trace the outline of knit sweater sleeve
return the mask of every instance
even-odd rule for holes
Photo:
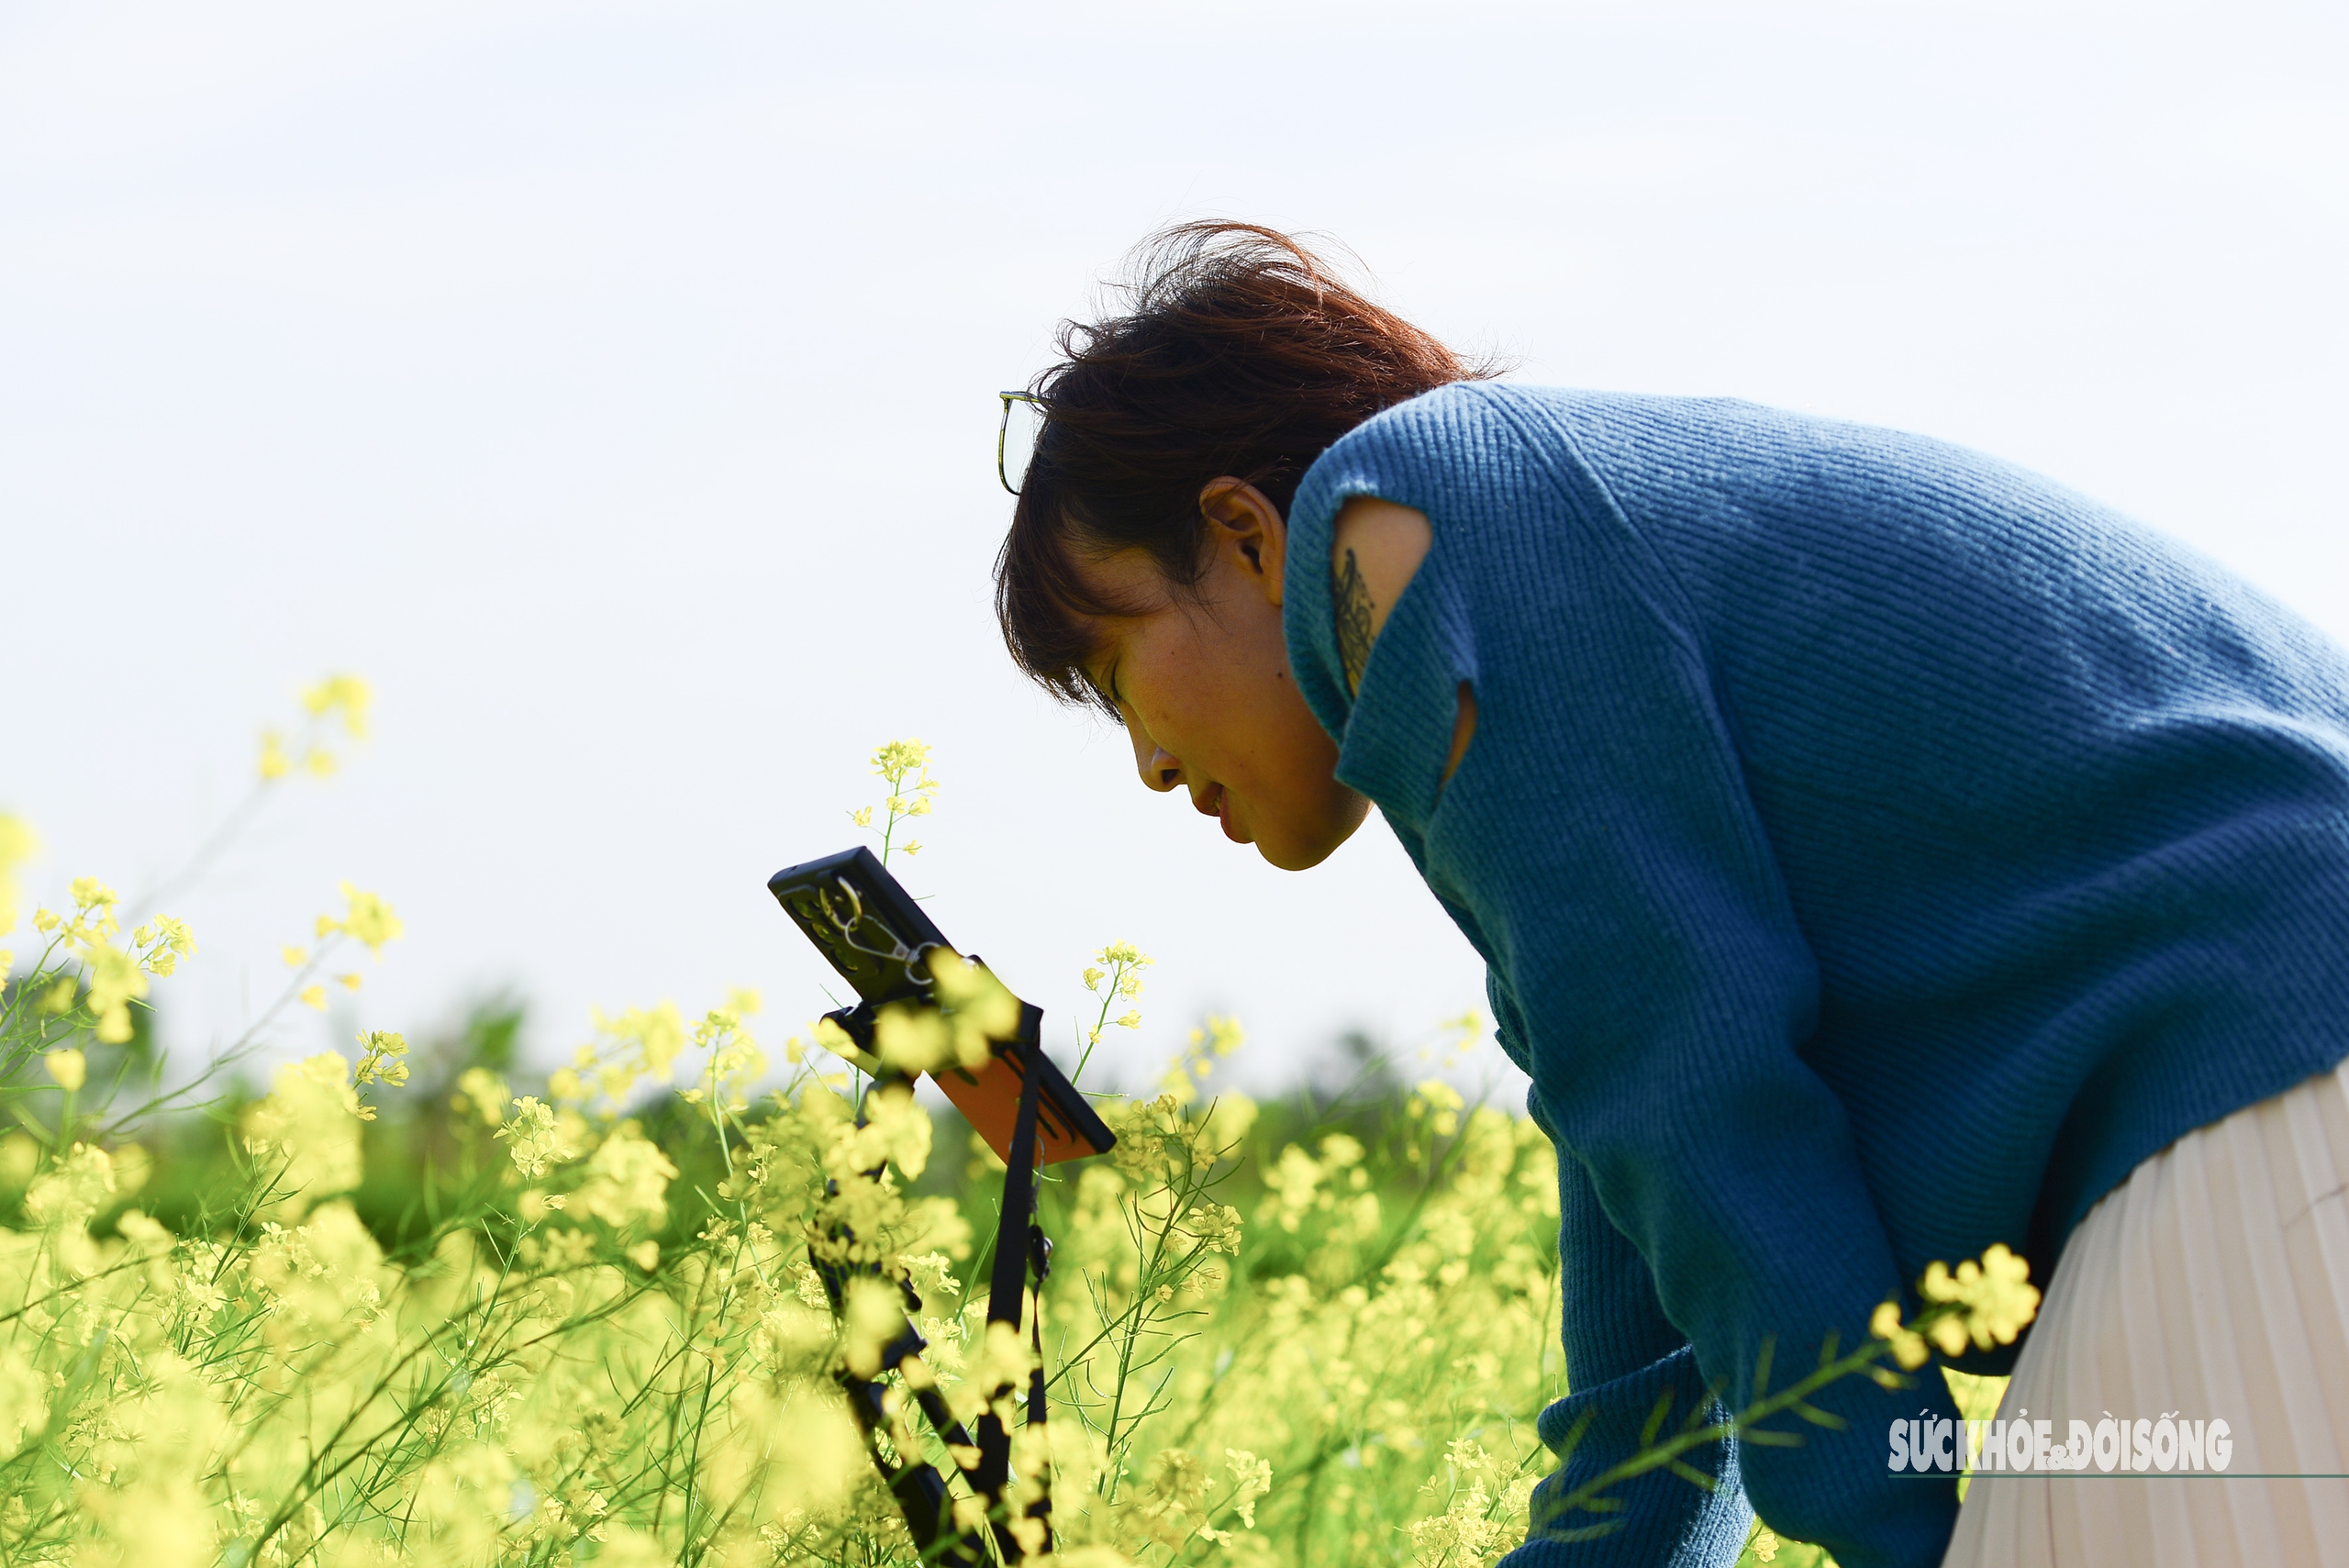
[[[1628,1246],[1600,1264],[1644,1263],[1664,1317],[1690,1344],[1694,1370],[1662,1362],[1575,1396],[1642,1407],[1609,1416],[1640,1423],[1660,1393],[1674,1394],[1675,1424],[1709,1385],[1733,1406],[1750,1400],[1766,1362],[1778,1387],[1830,1342],[1855,1343],[1875,1307],[1904,1285],[1860,1166],[1843,1106],[1801,1056],[1817,1015],[1818,974],[1742,776],[1728,717],[1715,698],[1703,635],[1666,568],[1557,427],[1495,389],[1461,387],[1414,401],[1357,429],[1316,464],[1292,507],[1287,630],[1300,688],[1341,745],[1340,773],[1420,840],[1430,886],[1471,915],[1520,1013],[1532,1092],[1565,1162],[1578,1164],[1603,1227],[1585,1226],[1603,1252],[1610,1231]],[[1887,1476],[1883,1436],[1895,1415],[1954,1414],[1939,1379],[1898,1396],[1851,1377],[1814,1399],[1843,1429],[1776,1422],[1795,1444],[1745,1443],[1726,1463],[1775,1529],[1827,1546],[1847,1568],[1937,1562],[1954,1515],[1954,1486]],[[1366,493],[1420,509],[1435,529],[1431,552],[1382,628],[1356,699],[1345,693],[1327,607],[1330,524],[1344,497]],[[1639,1517],[1651,1496],[1617,1514],[1550,1520],[1553,1535],[1614,1519],[1623,1528],[1579,1545],[1574,1562],[1725,1562],[1714,1534]],[[1441,775],[1457,685],[1475,688],[1479,727],[1450,782]],[[1568,1316],[1606,1314],[1611,1285],[1568,1294]],[[1608,1334],[1597,1322],[1568,1327],[1568,1340]]]
[[[1540,1483],[1530,1501],[1531,1529],[1525,1544],[1504,1559],[1500,1568],[1562,1568],[1593,1560],[1594,1548],[1575,1539],[1587,1519],[1566,1518],[1558,1500],[1639,1451],[1647,1414],[1664,1398],[1684,1411],[1706,1407],[1709,1420],[1721,1415],[1696,1366],[1693,1350],[1662,1311],[1647,1265],[1601,1209],[1586,1167],[1571,1157],[1558,1162],[1563,1346],[1572,1394],[1542,1411],[1536,1433],[1554,1451],[1572,1448],[1557,1469]],[[1609,1496],[1619,1507],[1602,1551],[1609,1562],[1728,1565],[1734,1562],[1750,1529],[1752,1513],[1738,1481],[1735,1445],[1720,1445],[1687,1456],[1709,1486],[1698,1486],[1678,1474],[1658,1470],[1613,1488]],[[1521,1056],[1526,1034],[1523,1017],[1499,973],[1487,979],[1497,1031],[1512,1057]],[[1538,1091],[1527,1096],[1531,1118],[1556,1141]]]

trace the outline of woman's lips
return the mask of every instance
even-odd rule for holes
[[[1195,807],[1203,814],[1216,816],[1227,838],[1232,842],[1243,844],[1249,841],[1233,824],[1230,810],[1230,798],[1222,784],[1212,784],[1207,795],[1195,801]]]

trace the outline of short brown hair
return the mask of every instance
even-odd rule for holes
[[[1063,322],[1057,339],[1063,360],[1030,384],[1046,417],[996,566],[996,609],[1008,647],[1021,670],[1064,701],[1108,707],[1080,669],[1094,646],[1083,617],[1136,613],[1136,606],[1105,602],[1085,584],[1082,564],[1134,549],[1148,550],[1172,587],[1192,587],[1206,567],[1201,489],[1224,474],[1252,484],[1286,514],[1305,471],[1336,439],[1381,410],[1442,385],[1494,373],[1464,362],[1437,339],[1367,299],[1295,239],[1265,227],[1229,222],[1192,222],[1167,228],[1145,240],[1130,258],[1124,312],[1093,323]]]

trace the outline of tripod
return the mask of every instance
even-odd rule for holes
[[[1013,1433],[999,1409],[1013,1389],[1008,1381],[988,1389],[974,1437],[951,1411],[922,1356],[929,1347],[909,1315],[918,1303],[908,1285],[899,1285],[905,1311],[871,1378],[844,1367],[838,1375],[864,1440],[924,1559],[952,1568],[980,1568],[1043,1554],[1051,1550],[1049,1481],[1020,1505],[1012,1465]],[[988,1057],[974,1065],[948,1062],[929,1074],[1007,1165],[990,1282],[988,1329],[1006,1324],[1017,1337],[1030,1288],[1036,1304],[1027,1325],[1034,1362],[1028,1377],[1026,1425],[1040,1441],[1049,1418],[1041,1355],[1041,1299],[1052,1248],[1036,1218],[1038,1166],[1109,1151],[1116,1139],[1040,1047],[1041,1010],[996,993],[1018,1010],[1010,1030],[987,1040]],[[862,848],[777,873],[768,884],[785,912],[863,999],[825,1017],[846,1035],[877,1094],[909,1087],[912,1074],[892,1068],[874,1049],[883,1006],[937,1005],[944,973],[968,973],[935,927],[871,853]],[[949,1455],[966,1493],[957,1500],[947,1474],[918,1455],[921,1440],[900,1417],[907,1392]],[[818,1267],[836,1318],[844,1318],[853,1282],[880,1273],[874,1264]],[[904,1387],[882,1381],[895,1370]]]
[[[1028,1314],[1030,1341],[1036,1359],[1026,1393],[1027,1425],[1041,1440],[1048,1419],[1041,1332],[1042,1290],[1052,1248],[1036,1218],[1037,1125],[1041,1075],[1029,1067],[1040,1056],[1031,1027],[1022,1027],[1023,1039],[1006,1042],[996,1062],[1009,1064],[1021,1080],[1006,1170],[996,1247],[991,1265],[988,1323],[1020,1328],[1023,1299],[1032,1285],[1036,1308]],[[894,1465],[884,1447],[893,1429],[888,1386],[844,1369],[838,1374],[868,1449],[925,1560],[948,1568],[985,1568],[991,1559],[974,1530],[956,1525],[948,1479],[936,1465],[898,1451]],[[996,1552],[1005,1562],[1051,1551],[1049,1481],[1018,1517],[1040,1524],[1021,1530],[1006,1518],[1013,1434],[995,1409],[1010,1385],[987,1390],[989,1408],[978,1418],[976,1438],[952,1414],[934,1380],[918,1372],[905,1381],[919,1410],[951,1455],[975,1455],[970,1462],[954,1462],[970,1495],[985,1505]],[[902,1286],[908,1310],[900,1331],[881,1351],[882,1369],[902,1369],[929,1348],[909,1315],[915,1302],[910,1286]],[[863,1049],[870,1050],[873,1008],[867,1004],[829,1015]],[[851,1269],[836,1266],[818,1270],[837,1315],[844,1312]],[[895,1073],[877,1078],[870,1093],[880,1093],[908,1081]],[[1038,1010],[1023,1006],[1023,1026],[1031,1026]]]

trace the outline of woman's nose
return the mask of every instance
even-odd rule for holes
[[[1136,727],[1130,732],[1138,769],[1141,780],[1148,788],[1163,793],[1178,787],[1182,782],[1182,768],[1179,760],[1152,740]]]

